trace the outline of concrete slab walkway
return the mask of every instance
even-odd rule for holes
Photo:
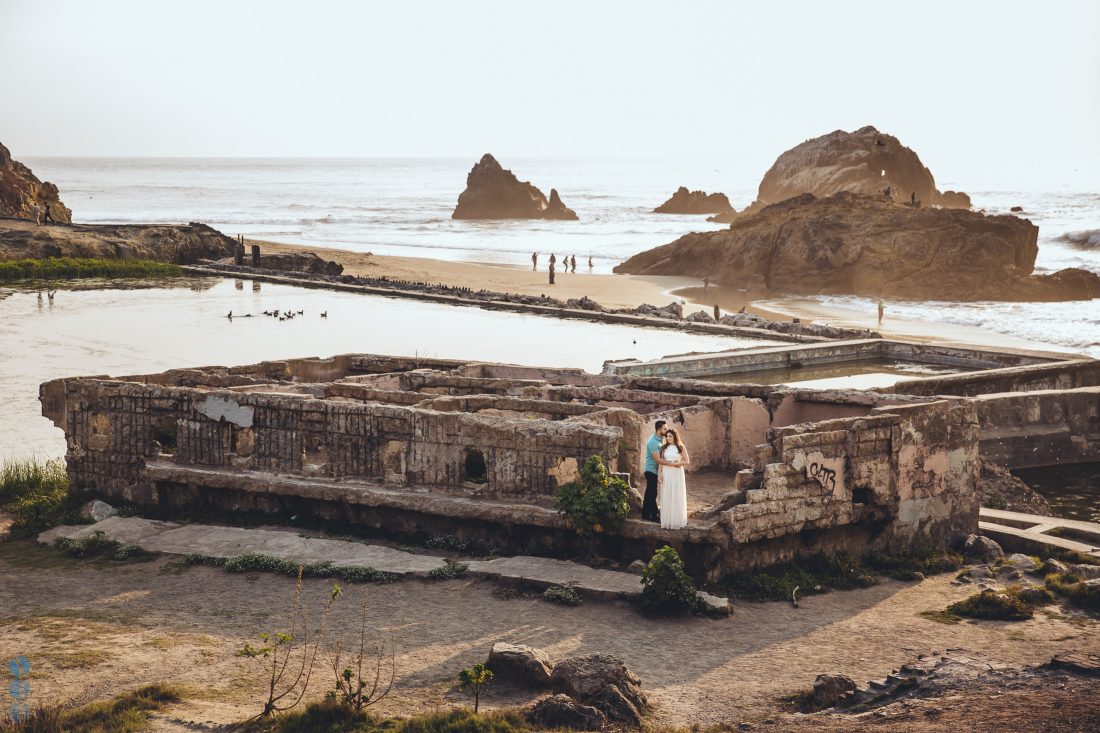
[[[446,557],[412,553],[387,547],[350,541],[302,537],[293,529],[254,529],[198,524],[185,525],[136,517],[113,516],[91,525],[69,525],[56,527],[40,534],[39,543],[51,544],[58,538],[81,539],[99,530],[108,538],[124,544],[134,544],[145,550],[175,555],[198,554],[221,558],[228,558],[250,553],[261,553],[300,563],[330,562],[335,566],[368,566],[377,570],[401,576],[425,576],[432,570],[446,565]],[[540,586],[563,585],[574,587],[584,595],[601,598],[631,598],[641,595],[641,578],[636,574],[588,567],[579,563],[532,556],[514,556],[485,560],[470,560],[467,574],[486,578],[530,582]],[[706,597],[708,605],[729,603],[724,599]]]

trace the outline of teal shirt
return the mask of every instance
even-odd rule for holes
[[[658,473],[658,465],[652,454],[659,451],[662,443],[662,438],[654,433],[647,442],[646,447],[646,453],[644,467],[644,472]]]

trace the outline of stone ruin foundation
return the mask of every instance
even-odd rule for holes
[[[162,514],[260,512],[278,523],[302,516],[393,536],[453,535],[510,553],[574,556],[593,542],[577,536],[552,505],[558,486],[578,478],[580,465],[593,453],[639,488],[644,447],[657,419],[679,430],[693,456],[688,478],[691,523],[679,531],[638,520],[639,498],[633,497],[633,514],[618,532],[595,539],[599,553],[625,561],[646,557],[665,543],[677,548],[694,574],[707,579],[813,552],[850,553],[945,545],[978,528],[979,402],[971,398],[802,389],[621,375],[592,375],[579,370],[353,354],[324,359],[297,359],[237,367],[185,368],[147,376],[62,378],[41,386],[43,412],[65,431],[71,486]]]

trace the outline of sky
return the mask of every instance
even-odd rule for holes
[[[941,183],[1100,190],[1100,0],[923,2],[665,2],[596,0],[545,2],[368,2],[256,0],[0,0],[0,140],[19,156],[476,157],[487,151],[505,157],[643,156],[728,161],[762,173],[781,152],[820,133],[872,124],[916,150]]]

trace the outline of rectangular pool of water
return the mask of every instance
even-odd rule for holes
[[[737,383],[750,383],[774,385],[783,384],[794,386],[819,388],[869,389],[890,386],[902,381],[933,376],[940,376],[971,371],[966,369],[922,363],[880,358],[873,358],[784,368],[756,370],[712,375],[700,378],[710,381]]]

